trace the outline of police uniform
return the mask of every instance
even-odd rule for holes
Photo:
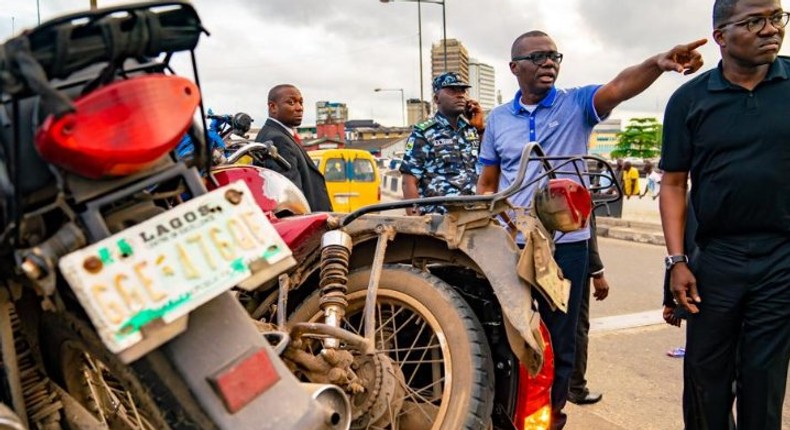
[[[453,128],[445,116],[438,112],[433,117],[415,126],[408,140],[400,169],[400,173],[414,176],[417,180],[418,193],[422,197],[469,195],[475,194],[479,172],[477,168],[480,139],[478,132],[464,116],[458,116],[457,128]],[[446,73],[434,79],[434,91],[451,86],[469,87],[460,81],[454,73]],[[420,208],[421,213],[445,213],[446,209],[441,206],[425,206]]]

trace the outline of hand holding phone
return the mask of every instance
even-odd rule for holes
[[[465,110],[464,114],[469,121],[471,125],[477,129],[478,131],[482,131],[484,129],[483,114],[482,108],[478,102],[469,98],[466,102]]]

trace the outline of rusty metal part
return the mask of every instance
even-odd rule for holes
[[[325,323],[330,326],[340,327],[348,303],[346,297],[349,265],[352,243],[351,236],[337,229],[324,234],[322,238],[320,281],[320,307],[324,314]],[[331,337],[324,340],[324,348],[339,348],[339,340]]]
[[[337,385],[343,388],[346,392],[357,393],[365,391],[365,386],[361,384],[355,372],[351,369],[351,365],[354,361],[353,355],[348,351],[337,349],[324,349],[317,356],[300,348],[296,346],[287,348],[283,354],[283,358],[296,365],[298,370],[310,381],[314,383],[327,383]]]
[[[31,428],[50,430],[60,429],[61,412],[63,404],[58,393],[35,358],[28,342],[22,330],[21,323],[11,302],[6,302],[4,306],[7,317],[9,326],[12,332],[13,341],[12,346],[14,350],[16,365],[12,368],[13,360],[10,355],[6,356],[6,339],[3,339],[3,364],[9,374],[17,372],[20,391],[23,402],[17,402],[15,397],[15,409],[21,406],[22,410],[16,410]]]
[[[351,429],[385,428],[394,423],[402,408],[405,395],[404,389],[405,379],[399,368],[393,364],[389,356],[382,353],[366,356],[359,356],[355,358],[354,367],[358,376],[367,389],[363,392],[352,395],[351,401],[354,406],[352,414],[354,420],[351,425]]]
[[[366,297],[364,312],[364,332],[365,338],[371,342],[375,341],[376,324],[375,317],[378,288],[384,262],[385,254],[388,242],[394,239],[395,235],[395,229],[391,226],[380,225],[375,229],[379,235],[372,265]]]
[[[338,327],[330,326],[326,324],[318,323],[297,323],[292,326],[290,334],[292,338],[296,340],[300,339],[305,335],[317,335],[336,338],[342,340],[348,346],[364,354],[371,354],[375,351],[373,343],[362,337],[353,333]]]
[[[18,413],[24,427],[28,427],[25,404],[21,386],[21,382],[19,372],[18,362],[11,316],[13,305],[10,300],[10,292],[4,287],[0,287],[0,347],[2,354],[1,359],[10,388],[13,405],[14,410]]]
[[[23,272],[33,283],[41,295],[49,296],[55,293],[56,281],[56,268],[59,258],[86,245],[87,240],[82,230],[73,223],[66,223],[54,235],[37,246],[32,248],[18,251],[16,257]]]
[[[278,279],[279,283],[277,307],[277,325],[280,330],[286,330],[287,306],[287,300],[291,284],[289,276],[286,274],[281,274]]]

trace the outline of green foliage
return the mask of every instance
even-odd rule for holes
[[[624,131],[617,134],[618,143],[616,144],[616,148],[611,154],[611,158],[615,159],[618,158],[634,157],[642,159],[649,159],[658,156],[660,152],[663,127],[656,118],[633,118],[629,122]]]

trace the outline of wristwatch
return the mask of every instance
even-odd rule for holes
[[[671,255],[665,257],[665,262],[666,270],[671,270],[673,266],[679,263],[688,263],[688,257],[685,255]]]

